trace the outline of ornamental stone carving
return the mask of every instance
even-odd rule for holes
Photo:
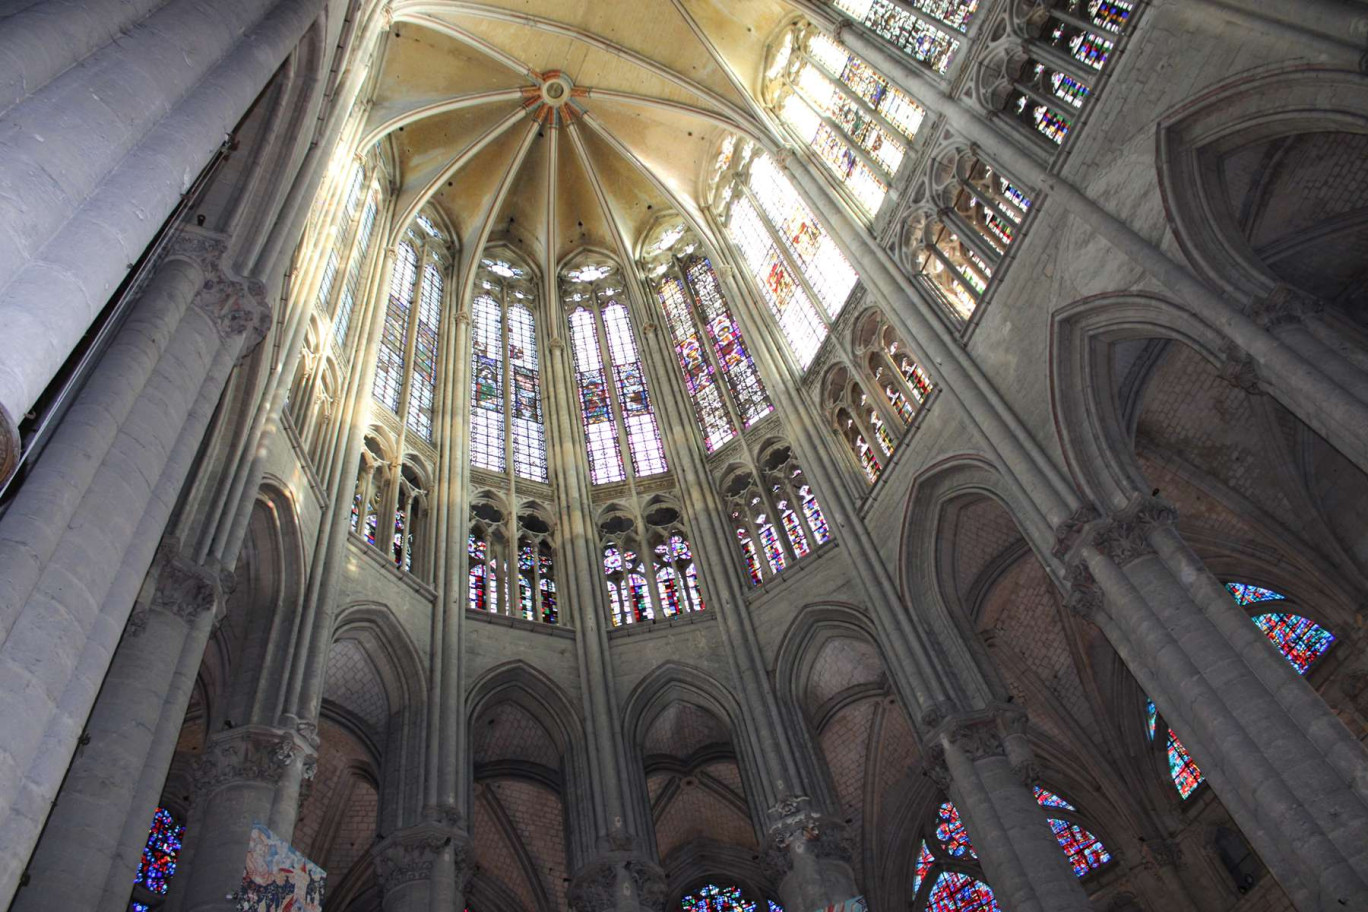
[[[807,809],[808,799],[800,797],[790,806],[803,809],[783,817],[770,827],[764,850],[762,865],[768,875],[777,885],[794,869],[795,855],[805,855],[818,859],[850,863],[854,856],[854,848],[849,828],[839,819],[828,817]],[[786,802],[782,802],[770,811],[772,818]]]
[[[972,762],[995,757],[1008,758],[1020,776],[1033,776],[1029,751],[1023,748],[1027,721],[1025,713],[1015,707],[999,705],[991,709],[953,716],[926,736],[923,773],[943,789],[948,789],[951,779],[946,753],[947,744],[952,746]],[[1009,741],[1015,742],[1016,750],[1009,750]]]
[[[462,830],[433,824],[423,824],[399,832],[380,843],[372,851],[376,872],[383,891],[387,893],[404,885],[431,880],[438,862],[447,851],[451,853],[454,877],[459,887],[463,890],[473,873],[474,857],[468,838]]]
[[[1308,317],[1320,314],[1324,309],[1324,303],[1315,297],[1285,284],[1278,284],[1266,296],[1254,300],[1249,307],[1249,315],[1258,325],[1266,330],[1271,331],[1279,327],[1303,323]]]
[[[1055,543],[1051,552],[1056,558],[1063,559],[1070,553],[1083,536],[1087,526],[1101,518],[1098,510],[1090,504],[1083,504],[1076,508],[1068,518],[1055,527]]]
[[[625,863],[625,868],[636,892],[639,908],[653,912],[663,912],[666,898],[667,882],[663,871],[657,866],[639,858],[630,858]]]
[[[297,761],[303,774],[314,754],[303,741],[287,731],[264,726],[249,726],[216,735],[203,755],[192,765],[192,777],[197,795],[204,796],[227,784],[252,782],[273,785],[279,784]]]
[[[1159,527],[1176,523],[1177,511],[1172,505],[1155,496],[1136,495],[1126,507],[1114,514],[1110,521],[1100,525],[1094,533],[1091,543],[1122,568],[1139,558],[1154,553],[1148,536]]]
[[[572,912],[602,912],[615,907],[618,875],[617,864],[610,860],[602,859],[588,864],[577,873],[567,891],[567,901]]]
[[[220,335],[225,341],[236,336],[244,336],[238,358],[251,352],[265,337],[271,325],[272,309],[263,284],[257,280],[237,277],[226,268],[227,250],[226,238],[185,225],[172,243],[171,254],[197,263],[204,276],[203,283],[195,298],[195,305],[207,313],[213,320]]]
[[[1218,379],[1227,384],[1250,395],[1260,395],[1264,392],[1254,363],[1250,355],[1233,343],[1228,343],[1223,352],[1223,359],[1217,374]]]
[[[1100,587],[1081,556],[1074,556],[1066,566],[1065,606],[1073,613],[1084,618],[1091,618],[1103,608],[1104,597]]]
[[[178,557],[169,557],[163,561],[157,571],[155,589],[150,599],[139,603],[130,615],[125,631],[126,637],[137,638],[145,631],[151,611],[159,611],[176,617],[191,625],[202,614],[213,611],[218,602],[219,588],[215,575],[203,567]]]

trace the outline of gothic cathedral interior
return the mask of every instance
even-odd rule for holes
[[[1368,912],[1368,0],[0,0],[0,902],[19,912]]]

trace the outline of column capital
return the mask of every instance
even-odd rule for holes
[[[309,780],[317,769],[317,758],[313,747],[298,733],[270,726],[251,725],[229,730],[212,736],[202,756],[195,761],[191,770],[197,800],[224,786],[235,783],[256,783],[275,785],[281,782],[292,767],[299,766],[302,779]]]
[[[1081,555],[1075,554],[1066,562],[1065,579],[1065,605],[1073,614],[1086,619],[1091,618],[1103,607],[1104,597],[1100,587]]]
[[[575,875],[567,891],[568,904],[572,912],[601,912],[618,907],[618,893],[633,892],[639,908],[648,912],[663,912],[667,885],[663,871],[655,864],[626,852],[609,852],[601,855],[585,864]]]
[[[808,856],[816,860],[833,860],[850,864],[854,856],[853,838],[844,821],[815,812],[807,796],[795,796],[781,802],[769,810],[767,816],[775,822],[770,825],[763,850],[762,866],[775,884],[779,884],[794,869],[797,855]]]
[[[1028,719],[1025,712],[1016,706],[1000,704],[981,710],[958,713],[946,719],[926,736],[923,772],[943,789],[948,789],[953,777],[946,756],[947,748],[954,748],[972,762],[998,757],[1007,759],[1016,773],[1029,785],[1036,779],[1036,768],[1025,734]]]
[[[1285,284],[1279,283],[1267,294],[1250,302],[1247,313],[1259,326],[1267,331],[1272,331],[1281,326],[1303,323],[1309,317],[1317,315],[1324,311],[1324,302],[1308,293]]]
[[[149,601],[138,605],[129,617],[126,631],[129,636],[137,637],[145,630],[150,614],[155,611],[172,615],[191,625],[200,615],[214,610],[221,598],[220,580],[208,569],[181,557],[171,557],[164,560],[157,571],[156,587]]]
[[[1176,523],[1178,515],[1175,506],[1155,495],[1135,494],[1126,506],[1094,525],[1089,535],[1089,543],[1121,567],[1154,552],[1149,540],[1150,533],[1159,527]]]
[[[1074,509],[1070,516],[1055,526],[1055,540],[1051,551],[1054,557],[1065,561],[1083,537],[1088,525],[1102,518],[1100,513],[1091,503],[1084,503]]]
[[[180,229],[171,246],[172,255],[195,263],[203,274],[203,283],[194,300],[194,304],[209,315],[224,340],[238,336],[245,336],[241,350],[242,355],[250,353],[269,331],[272,320],[272,307],[263,282],[237,275],[228,263],[228,240],[225,236],[185,226]]]
[[[378,879],[385,895],[405,885],[431,879],[439,859],[446,850],[451,849],[457,884],[463,891],[474,871],[475,858],[469,837],[461,827],[432,822],[426,822],[399,831],[386,838],[371,850]]]

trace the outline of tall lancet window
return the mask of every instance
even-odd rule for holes
[[[801,369],[809,366],[859,280],[859,276],[771,156],[759,152],[751,142],[725,139],[716,167],[717,188],[713,204],[792,351]]]
[[[643,261],[662,310],[708,452],[713,452],[734,438],[739,430],[747,428],[774,410],[710,260],[699,252],[697,239],[677,220],[665,220],[652,232],[643,252]]]
[[[429,444],[433,441],[439,362],[438,355],[446,286],[451,260],[447,237],[433,215],[422,212],[406,230],[397,246],[379,348],[372,396],[389,411],[402,418],[406,433]]]
[[[664,448],[617,267],[606,260],[587,259],[562,273],[563,296],[569,315],[570,334],[593,484],[602,484],[626,480],[628,465],[636,478],[668,472]]]
[[[535,288],[528,269],[510,254],[482,258],[472,310],[473,336],[472,365],[471,454],[474,466],[494,472],[507,472],[510,453],[516,476],[539,482],[547,481],[546,439],[540,393],[540,373],[537,335],[532,307],[535,303]]]
[[[838,180],[869,220],[878,212],[926,112],[902,92],[892,86],[861,59],[850,54],[811,25],[796,24],[784,32],[771,50],[765,84],[766,100],[789,129]]]
[[[832,5],[891,43],[901,51],[937,73],[946,73],[961,46],[979,4],[978,0],[833,0]]]

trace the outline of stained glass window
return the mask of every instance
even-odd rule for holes
[[[925,109],[879,74],[867,63],[824,34],[814,33],[808,38],[808,51],[810,58],[828,74],[850,89],[872,109],[909,140],[915,136],[926,114]]]
[[[1334,634],[1309,619],[1294,613],[1272,612],[1255,615],[1252,620],[1298,672],[1304,675],[1335,641]],[[1266,602],[1284,601],[1287,597],[1273,590],[1241,582],[1230,582],[1225,585],[1238,605],[1245,606]]]
[[[488,544],[482,536],[473,531],[468,535],[468,608],[487,612],[495,609],[491,601],[491,589],[488,571],[489,550]]]
[[[805,368],[811,363],[827,334],[827,327],[805,290],[792,273],[785,259],[780,255],[765,226],[761,215],[748,198],[741,197],[733,203],[728,227],[768,306],[801,367]]]
[[[321,276],[316,299],[316,306],[325,311],[329,311],[337,276],[346,253],[346,246],[350,240],[351,230],[360,205],[364,186],[365,169],[361,162],[355,162],[352,168],[343,200],[343,211],[335,227],[331,245]]]
[[[474,298],[472,308],[472,397],[470,443],[473,465],[500,473],[505,470],[504,397],[503,324],[500,304],[488,294],[479,294]]]
[[[334,339],[339,346],[346,342],[351,318],[354,310],[356,298],[359,292],[361,277],[365,267],[378,210],[378,195],[373,193],[367,203],[363,213],[356,243],[356,249],[348,269],[340,297],[334,324]]]
[[[926,908],[930,912],[999,912],[1000,908],[991,889],[988,885],[965,874],[954,871],[946,870],[941,872],[931,889]]]
[[[433,411],[437,374],[438,337],[440,328],[442,308],[443,280],[438,263],[430,261],[424,266],[419,294],[418,318],[414,351],[414,370],[408,402],[407,424],[409,429],[429,442],[433,436]]]
[[[154,813],[146,842],[143,849],[134,882],[134,886],[142,886],[152,893],[162,895],[166,893],[169,879],[174,876],[179,856],[183,846],[184,827],[178,824],[169,810],[159,807]]]
[[[946,73],[962,41],[951,33],[966,31],[978,4],[976,0],[915,0],[902,6],[890,0],[834,0],[834,5],[913,58],[938,73]],[[913,6],[920,14],[915,14],[904,6]]]
[[[1170,775],[1182,799],[1190,797],[1204,780],[1202,773],[1171,728],[1168,733],[1167,753]]]
[[[418,253],[410,243],[404,241],[399,246],[392,274],[385,319],[379,346],[373,394],[378,401],[392,412],[398,412],[405,365],[405,353],[412,302],[418,266]]]
[[[1091,871],[1101,867],[1111,860],[1111,855],[1102,843],[1093,834],[1076,823],[1055,818],[1049,818],[1048,822],[1076,875],[1082,877]]]
[[[681,898],[680,904],[683,912],[756,912],[756,903],[743,898],[740,888],[735,886],[720,886],[708,884]]]
[[[942,846],[950,855],[958,857],[963,855],[967,852],[970,857],[976,858],[977,854],[972,845],[957,808],[953,803],[946,801],[939,807],[936,835]]]
[[[555,624],[559,619],[554,572],[553,550],[548,542],[542,541],[538,547],[539,573],[538,585],[541,593],[541,615],[543,622]]]
[[[666,262],[655,282],[655,289],[666,318],[689,395],[708,451],[715,451],[735,437],[738,423],[746,428],[773,410],[764,387],[708,258],[689,254],[683,258]]]
[[[914,872],[913,885],[913,896],[919,892],[922,884],[930,872],[935,859],[924,839],[921,844]]]
[[[635,476],[642,477],[665,473],[668,466],[651,396],[626,306],[617,297],[622,290],[602,282],[612,271],[612,266],[592,264],[566,272],[566,278],[585,287],[570,294],[568,300],[587,302],[570,315],[570,337],[576,365],[582,416],[590,456],[591,479],[596,485],[625,479],[626,475],[619,431],[625,442]]]
[[[1039,786],[1035,786],[1034,793],[1038,802],[1042,807],[1051,808],[1058,808],[1070,810],[1076,810],[1073,806],[1056,794],[1044,789]]]
[[[770,155],[757,155],[751,166],[749,184],[761,209],[807,278],[828,318],[833,319],[841,312],[859,277],[834,240],[820,224],[789,179],[783,174]]]

